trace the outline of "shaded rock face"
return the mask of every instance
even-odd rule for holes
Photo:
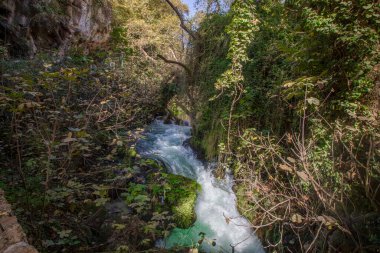
[[[47,50],[56,49],[61,56],[65,51],[72,46],[77,46],[84,45],[88,48],[100,46],[108,41],[111,29],[111,20],[112,12],[110,4],[105,0],[2,0],[0,3],[0,40],[4,40],[7,45],[9,52],[12,56],[33,56],[38,50],[49,49]]]

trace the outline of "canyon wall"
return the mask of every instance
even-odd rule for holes
[[[60,56],[71,47],[84,45],[87,48],[97,47],[102,45],[108,41],[110,35],[112,14],[111,6],[106,0],[2,0],[0,4],[0,38],[11,56],[26,56],[33,57],[38,51],[45,50],[55,50]]]

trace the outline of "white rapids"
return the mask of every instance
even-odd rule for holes
[[[186,126],[180,126],[172,124],[165,124],[157,119],[147,130],[144,137],[138,143],[137,147],[140,154],[147,157],[156,157],[165,162],[170,172],[174,174],[178,174],[195,180],[202,186],[202,190],[198,195],[196,206],[196,211],[197,219],[193,226],[187,229],[182,229],[176,228],[172,230],[168,238],[161,241],[161,247],[170,248],[177,246],[191,246],[196,244],[200,238],[199,233],[204,232],[206,238],[202,244],[202,250],[208,252],[263,253],[265,252],[259,240],[250,228],[250,223],[243,217],[241,217],[236,207],[236,197],[232,189],[233,184],[233,180],[231,176],[227,176],[225,180],[219,180],[215,178],[210,168],[205,167],[203,163],[197,159],[196,155],[192,149],[183,145],[184,141],[190,138],[191,134],[191,128]],[[216,245],[212,246],[212,240],[215,240]]]

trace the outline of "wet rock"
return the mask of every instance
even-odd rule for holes
[[[183,146],[191,148],[195,154],[198,160],[200,160],[202,163],[206,164],[207,162],[206,156],[203,150],[202,150],[198,147],[194,145],[193,141],[193,137],[191,137],[183,142]]]

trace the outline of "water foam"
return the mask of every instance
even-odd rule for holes
[[[203,163],[199,161],[191,148],[183,146],[183,142],[189,138],[191,134],[191,128],[186,126],[180,126],[172,124],[167,125],[160,121],[156,121],[150,127],[146,133],[144,138],[138,144],[138,150],[140,154],[148,156],[156,156],[168,163],[170,172],[176,174],[182,175],[196,180],[202,187],[202,191],[199,193],[196,206],[197,219],[194,225],[188,229],[181,229],[177,228],[172,231],[169,237],[160,243],[163,247],[170,248],[176,245],[187,246],[195,245],[200,238],[199,232],[205,233],[207,239],[202,244],[202,250],[209,252],[231,252],[233,246],[236,253],[264,253],[261,243],[250,228],[249,222],[243,217],[241,217],[236,207],[236,196],[232,190],[233,182],[232,177],[228,176],[223,180],[219,180],[215,178],[210,168],[205,167]],[[216,243],[216,246],[211,246],[213,239]]]

